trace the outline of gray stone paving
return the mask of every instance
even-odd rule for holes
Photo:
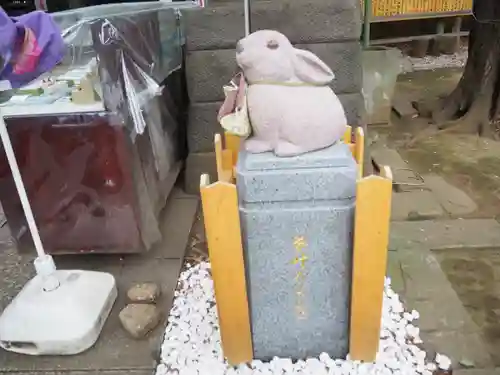
[[[419,325],[426,348],[449,355],[456,367],[463,358],[472,361],[477,368],[491,368],[492,362],[478,326],[472,321],[442,269],[432,250],[448,250],[475,247],[494,247],[500,245],[500,224],[493,219],[475,219],[471,220],[457,220],[406,222],[392,222],[388,268],[388,275],[394,279],[395,289],[401,294],[408,308],[418,310],[421,316]]]
[[[431,191],[425,190],[413,190],[415,191],[403,192],[394,192],[392,196],[392,203],[391,220],[395,221],[416,220],[425,220],[434,219],[443,216],[445,212],[435,196]]]
[[[391,224],[390,243],[390,249],[399,248],[410,248],[421,247],[436,250],[459,248],[489,248],[498,246],[500,243],[500,223],[493,219],[458,219],[456,220],[422,221],[416,222],[394,222]]]
[[[430,220],[442,217],[448,217],[459,218],[477,211],[477,205],[466,193],[452,185],[439,175],[431,174],[421,176],[412,170],[410,165],[401,157],[398,151],[386,145],[387,140],[376,140],[371,150],[372,159],[377,166],[389,166],[393,172],[394,186],[392,213],[392,221],[419,220]]]
[[[421,316],[419,324],[426,347],[450,356],[456,366],[453,375],[500,375],[500,369],[493,369],[478,327],[471,319],[440,267],[434,251],[439,251],[468,248],[487,248],[498,247],[500,243],[500,223],[492,219],[446,219],[447,214],[452,213],[435,190],[412,190],[393,194],[393,221],[391,228],[387,274],[391,276],[393,287],[403,298],[408,308],[414,308],[419,311]],[[168,311],[184,253],[189,232],[198,204],[196,199],[177,191],[165,210],[163,233],[165,241],[145,256],[133,256],[122,259],[113,256],[67,257],[57,259],[58,265],[65,269],[69,267],[95,269],[112,272],[117,278],[121,293],[119,299],[98,343],[95,347],[79,356],[42,358],[19,356],[0,351],[0,375],[12,374],[83,375],[97,374],[110,375],[152,375],[163,329],[157,328],[147,341],[136,341],[127,337],[119,325],[116,315],[125,303],[125,294],[127,287],[136,282],[152,281],[161,284],[163,296],[161,302],[163,310]],[[0,244],[0,309],[2,309],[32,275],[32,257],[18,255],[7,241]],[[459,369],[458,362],[465,359],[474,363],[475,369]],[[0,238],[6,238],[2,234],[6,229],[0,227]]]
[[[124,256],[112,255],[65,256],[56,258],[57,265],[64,269],[70,268],[87,269],[111,272],[116,277],[119,293],[118,299],[98,341],[94,347],[79,355],[64,357],[34,357],[18,355],[0,350],[0,375],[13,373],[21,375],[35,374],[58,375],[68,374],[75,375],[101,374],[106,375],[151,375],[156,367],[156,356],[163,335],[165,323],[161,324],[143,340],[135,340],[129,337],[119,323],[118,312],[125,306],[127,289],[135,283],[154,282],[161,286],[162,295],[157,303],[166,316],[171,305],[189,235],[198,207],[198,199],[187,195],[177,190],[170,196],[163,214],[163,241],[146,254]],[[0,310],[5,306],[31,276],[33,272],[31,256],[19,256],[12,248],[4,247],[0,253]]]
[[[433,194],[448,213],[452,216],[458,217],[472,213],[477,209],[476,203],[464,192],[445,181],[441,176],[435,175],[424,175],[423,178],[427,187],[431,190]]]
[[[453,372],[454,375],[500,375],[500,369],[458,369]]]

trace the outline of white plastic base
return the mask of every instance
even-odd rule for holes
[[[51,291],[44,291],[42,276],[38,275],[31,279],[6,309],[0,317],[0,347],[13,352],[32,355],[68,355],[80,353],[93,346],[97,339],[117,297],[117,292],[115,280],[111,274],[91,271],[71,270],[58,270],[51,276],[56,276],[60,283],[59,287]]]

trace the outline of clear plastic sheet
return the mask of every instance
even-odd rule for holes
[[[397,78],[402,69],[402,56],[399,50],[392,48],[376,47],[363,51],[363,93],[367,115],[367,124],[385,123],[389,122],[392,108],[391,103]]]
[[[143,251],[161,239],[159,216],[178,173],[185,143],[182,117],[186,104],[183,74],[183,44],[179,13],[172,3],[131,3],[90,7],[53,14],[55,20],[64,30],[67,53],[62,64],[28,88],[36,92],[43,85],[43,95],[18,95],[0,107],[0,111],[4,116],[43,243],[48,253],[103,252],[125,253]],[[31,251],[32,242],[4,153],[0,157],[0,197],[7,220],[20,251]],[[89,71],[96,96],[95,103],[77,104],[68,93],[78,85],[78,76],[89,77]],[[62,90],[46,89],[45,80],[58,83],[72,81],[73,88],[63,85]]]
[[[65,252],[94,251],[104,249],[126,252],[141,247],[139,207],[134,192],[134,182],[130,167],[129,140],[121,126],[117,126],[117,119],[102,113],[80,115],[60,116],[44,116],[37,118],[7,118],[6,122],[25,185],[44,246],[50,252]],[[0,197],[13,236],[21,248],[30,248],[31,242],[23,212],[17,195],[6,158],[3,154],[0,163]]]
[[[98,68],[103,101],[106,109],[118,115],[137,134],[142,134],[147,126],[142,112],[145,105],[151,98],[160,94],[160,85],[170,73],[180,68],[182,61],[180,15],[173,3],[153,2],[102,5],[55,13],[53,15],[55,22],[61,27],[67,48],[67,53],[63,64],[72,66],[85,64],[99,56]]]

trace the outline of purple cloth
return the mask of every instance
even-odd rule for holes
[[[42,74],[51,70],[62,60],[65,50],[64,42],[59,28],[55,23],[50,15],[41,11],[35,11],[19,17],[9,17],[0,6],[0,56],[3,61],[0,67],[0,80],[8,80],[13,88],[18,88],[35,79]]]

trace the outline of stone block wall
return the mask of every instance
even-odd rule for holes
[[[236,72],[237,68],[235,61],[235,46],[238,40],[244,37],[244,15],[243,0],[211,0],[206,9],[185,11],[184,15],[186,30],[186,70],[190,104],[187,134],[189,154],[186,165],[185,182],[186,192],[198,194],[200,173],[209,173],[215,178],[215,157],[213,153],[213,140],[214,134],[221,131],[216,119],[216,114],[224,98],[222,86],[228,82]],[[252,0],[251,5],[251,30],[274,29],[283,33],[299,48],[306,49],[316,54],[332,68],[336,76],[332,86],[345,108],[349,123],[355,126],[360,125],[364,112],[364,104],[361,92],[362,83],[361,48],[359,41],[361,30],[361,18],[358,0]]]

